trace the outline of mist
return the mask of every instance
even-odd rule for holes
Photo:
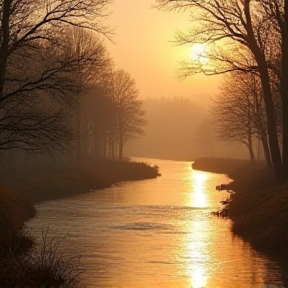
[[[246,149],[238,144],[224,142],[218,139],[213,125],[210,120],[211,116],[209,112],[209,101],[202,101],[207,96],[198,95],[199,101],[193,100],[186,97],[162,98],[147,98],[143,104],[148,123],[145,128],[145,135],[130,141],[124,146],[124,153],[126,157],[139,157],[156,158],[180,160],[192,161],[199,157],[249,158]]]

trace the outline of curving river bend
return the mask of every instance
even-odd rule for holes
[[[220,201],[227,197],[227,192],[219,192],[214,189],[216,185],[231,181],[224,175],[191,170],[191,162],[150,159],[135,159],[159,166],[162,176],[156,179],[120,183],[115,187],[91,192],[71,198],[45,202],[37,206],[38,215],[27,223],[27,227],[35,237],[40,237],[41,231],[49,226],[50,233],[65,236],[65,250],[74,255],[81,255],[81,265],[84,270],[82,281],[87,288],[139,288],[202,288],[231,288],[266,287],[273,288],[288,287],[288,268],[283,264],[258,253],[240,239],[230,233],[230,220],[211,216],[211,211],[218,210],[221,206]]]

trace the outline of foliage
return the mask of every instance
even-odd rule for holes
[[[159,167],[155,166],[151,166],[148,164],[143,162],[123,161],[103,160],[105,161],[100,161],[95,165],[95,169],[105,175],[109,176],[112,180],[117,182],[122,181],[131,181],[156,178],[160,176],[159,171]]]

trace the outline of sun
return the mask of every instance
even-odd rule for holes
[[[209,59],[207,55],[207,47],[203,44],[196,43],[191,46],[191,47],[189,55],[190,60],[194,62],[198,62],[198,63],[203,65],[208,63],[209,61]]]

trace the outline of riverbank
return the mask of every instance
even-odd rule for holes
[[[100,159],[96,162],[83,165],[60,165],[56,164],[42,165],[31,165],[24,168],[2,169],[0,176],[0,183],[12,190],[19,191],[23,194],[29,195],[35,202],[39,202],[76,195],[80,193],[86,193],[92,190],[102,189],[110,187],[118,182],[148,179],[157,177],[160,175],[157,167],[144,163],[128,161],[122,161],[102,160]]]
[[[253,164],[245,160],[220,159],[214,158],[199,158],[193,164],[193,169],[226,174],[233,180],[230,187],[236,193],[231,196],[232,201],[229,205],[229,216],[232,221],[232,232],[251,244],[254,247],[263,252],[270,252],[288,256],[288,249],[287,245],[288,241],[288,189],[287,185],[278,186],[266,169],[263,162],[257,162]]]
[[[83,165],[58,165],[54,164],[46,165],[27,165],[24,169],[18,166],[0,171],[0,286],[9,288],[16,287],[64,287],[75,288],[80,287],[77,257],[60,254],[56,251],[63,240],[54,236],[50,239],[47,231],[43,231],[42,244],[42,249],[37,248],[35,240],[22,230],[26,221],[36,215],[35,202],[39,202],[71,196],[81,193],[86,193],[92,190],[102,189],[110,187],[118,182],[154,178],[160,176],[157,166],[151,166],[145,163],[127,161],[123,162],[104,160],[98,160],[97,162]]]

